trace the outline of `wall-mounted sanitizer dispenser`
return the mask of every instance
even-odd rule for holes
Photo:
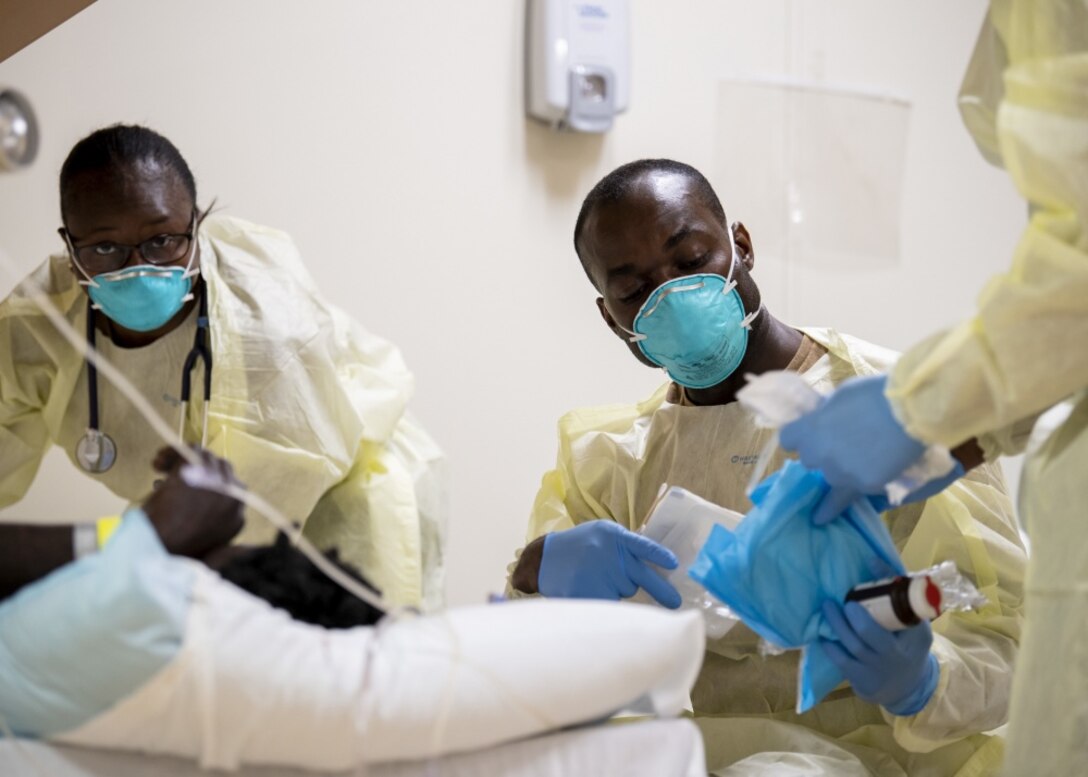
[[[630,73],[629,7],[627,0],[598,0],[592,3],[573,0],[527,0],[526,35],[527,114],[556,128],[585,132],[605,132],[611,127],[614,116],[628,108]]]

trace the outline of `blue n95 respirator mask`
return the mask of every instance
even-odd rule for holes
[[[152,265],[140,265],[95,276],[92,283],[88,283],[88,294],[95,309],[100,310],[113,321],[127,329],[140,332],[153,331],[163,326],[173,318],[187,301],[194,297],[191,293],[193,273],[182,267],[159,267]]]
[[[700,274],[676,278],[657,287],[642,305],[634,320],[630,338],[650,361],[665,369],[672,380],[684,387],[698,389],[718,385],[737,370],[745,355],[751,323],[761,309],[747,315],[733,276],[738,251],[729,229],[732,255],[728,276]]]
[[[79,283],[86,287],[94,309],[100,310],[110,319],[126,329],[141,332],[155,331],[169,322],[192,297],[192,279],[200,272],[193,268],[197,242],[194,238],[190,251],[189,261],[185,267],[168,267],[144,264],[96,275]]]

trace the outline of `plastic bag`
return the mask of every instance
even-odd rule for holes
[[[877,559],[900,575],[906,572],[886,527],[869,501],[863,499],[850,506],[842,518],[822,526],[814,526],[810,515],[828,487],[822,475],[793,460],[765,480],[750,494],[755,507],[734,530],[715,526],[689,574],[724,603],[762,638],[782,648],[803,650],[799,680],[798,713],[809,710],[845,679],[821,649],[808,650],[819,638],[836,639],[822,615],[821,606],[825,600],[841,601],[853,587],[876,579]]]

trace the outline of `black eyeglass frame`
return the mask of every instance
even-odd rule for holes
[[[192,247],[198,224],[198,212],[194,210],[189,230],[183,233],[162,233],[151,237],[137,245],[133,245],[104,241],[77,247],[74,243],[78,240],[64,227],[59,228],[58,232],[65,241],[73,264],[89,279],[96,275],[117,271],[125,267],[129,262],[134,251],[138,251],[141,259],[155,266],[165,266],[177,261],[187,255]],[[85,259],[81,261],[79,253],[87,249],[93,249],[102,245],[108,245],[124,250],[123,259],[115,266],[103,269],[97,268],[92,271]],[[184,247],[169,259],[152,259],[146,254],[145,245],[164,238],[185,238]]]

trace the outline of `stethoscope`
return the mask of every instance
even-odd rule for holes
[[[201,291],[198,307],[197,326],[192,347],[185,360],[183,367],[178,437],[183,439],[188,409],[191,397],[191,373],[199,359],[204,365],[203,387],[205,408],[202,432],[202,446],[206,446],[208,425],[208,406],[211,396],[212,355],[208,343],[209,318],[208,313],[208,290],[206,286]],[[87,360],[88,399],[89,405],[88,428],[76,445],[75,456],[81,468],[92,474],[104,473],[112,467],[117,458],[117,446],[113,439],[99,429],[97,371],[92,361]],[[87,311],[86,338],[90,349],[95,350],[96,336],[95,313],[92,305],[88,303]]]

